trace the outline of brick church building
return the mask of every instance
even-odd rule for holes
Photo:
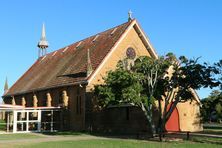
[[[128,21],[122,24],[72,44],[50,53],[45,53],[48,46],[46,38],[44,25],[43,27],[41,40],[38,44],[39,50],[39,57],[31,67],[16,81],[12,87],[4,92],[3,99],[6,104],[20,105],[26,107],[56,107],[60,106],[66,110],[62,115],[63,125],[64,129],[80,131],[87,130],[94,131],[121,132],[136,133],[134,132],[148,131],[146,119],[142,112],[138,107],[128,105],[119,107],[111,107],[102,111],[95,110],[95,102],[92,92],[95,85],[103,83],[103,78],[108,71],[115,69],[118,61],[127,57],[131,52],[135,52],[136,56],[147,56],[155,58],[159,58],[147,37],[138,23],[138,21],[129,17]],[[188,101],[187,102],[179,103],[172,115],[167,126],[169,130],[190,131],[198,131],[202,129],[199,114],[200,101],[196,93],[192,92],[194,98],[192,102]]]

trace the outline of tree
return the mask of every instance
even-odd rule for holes
[[[214,74],[219,74],[218,69],[214,66],[210,66],[206,63],[202,64],[197,63],[198,60],[189,60],[183,56],[182,56],[177,60],[175,56],[171,53],[170,53],[165,56],[160,57],[156,59],[148,57],[140,57],[136,59],[133,65],[125,64],[127,59],[118,63],[117,70],[109,72],[105,80],[105,84],[97,86],[96,87],[95,91],[98,97],[98,102],[100,106],[105,107],[111,104],[131,103],[141,108],[145,115],[152,128],[152,133],[155,133],[155,128],[152,116],[152,109],[154,106],[156,101],[158,102],[159,118],[158,130],[161,141],[162,139],[162,134],[165,130],[165,125],[172,113],[178,103],[192,98],[193,94],[193,89],[198,89],[202,87],[214,87],[220,85],[220,84],[214,76]]]
[[[219,123],[221,120],[221,118],[222,114],[221,116],[222,112],[222,107],[221,103],[217,103],[215,107],[216,112]]]
[[[213,121],[217,119],[220,120],[222,119],[221,111],[222,101],[222,60],[218,60],[220,61],[216,63],[211,67],[212,69],[216,75],[215,77],[220,84],[219,89],[221,90],[213,90],[210,95],[202,100],[201,101],[202,104],[201,111],[202,118],[204,122]]]
[[[160,117],[159,124],[160,141],[162,136],[162,132],[165,131],[165,126],[171,115],[174,110],[179,102],[187,101],[192,99],[194,94],[194,89],[199,89],[202,87],[215,87],[220,85],[220,82],[215,78],[215,74],[219,74],[219,71],[213,66],[211,66],[205,63],[204,64],[200,64],[198,63],[198,59],[192,59],[188,60],[186,57],[182,56],[177,59],[179,60],[176,60],[175,56],[172,54],[168,54],[166,60],[171,59],[173,59],[171,63],[172,64],[169,70],[169,74],[168,75],[164,77],[164,83],[160,83],[158,87],[162,87],[163,91],[162,97],[158,97],[158,104],[160,113],[162,109],[164,111]]]
[[[218,80],[220,83],[220,90],[222,90],[222,60],[220,60],[216,63],[214,63],[214,66],[216,70],[219,74],[218,73],[219,77],[218,75]]]
[[[162,86],[166,84],[168,79],[167,77],[168,71],[174,60],[174,58],[170,56],[163,57],[163,56],[156,59],[145,56],[142,56],[135,60],[135,64],[133,68],[133,71],[142,75],[140,83],[142,84],[143,88],[143,94],[145,94],[147,99],[147,104],[142,108],[145,113],[146,111],[148,115],[149,114],[148,119],[153,117],[152,113],[152,109],[154,105],[155,107],[154,101],[158,99],[158,104],[161,104],[161,100],[156,98],[161,98],[165,91]],[[155,133],[156,129],[155,130],[155,125],[152,120],[149,120],[152,124],[153,133]],[[161,105],[159,105],[159,116],[162,116],[162,112]]]
[[[202,105],[201,112],[202,117],[204,122],[213,121],[217,121],[215,120],[220,121],[222,118],[222,92],[219,90],[213,90],[209,96],[208,97],[201,100]]]
[[[147,119],[151,127],[154,127],[151,115],[148,111],[148,109],[150,109],[149,105],[150,105],[152,101],[147,99],[145,94],[143,94],[144,90],[142,85],[141,82],[143,78],[143,75],[136,73],[131,70],[131,68],[128,68],[129,64],[126,64],[126,60],[119,62],[119,63],[116,70],[114,71],[110,71],[107,76],[108,77],[104,78],[105,82],[103,85],[99,85],[95,86],[95,93],[97,96],[100,107],[104,108],[110,105],[117,105],[130,103],[136,106],[140,107]],[[153,134],[156,131],[152,128]]]
[[[152,130],[152,134],[156,134],[155,122],[154,124],[152,112],[155,99],[155,95],[161,97],[164,91],[157,87],[159,81],[163,81],[164,76],[166,75],[169,68],[171,64],[169,59],[167,60],[162,57],[158,58],[160,59],[155,59],[143,56],[135,60],[134,65],[130,65],[129,58],[119,62],[116,70],[109,72],[105,80],[105,84],[101,85],[95,87],[95,91],[98,97],[98,103],[103,108],[109,105],[113,105],[127,103],[132,103],[137,106],[141,108],[145,115]]]

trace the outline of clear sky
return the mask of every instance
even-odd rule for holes
[[[128,10],[132,10],[133,16],[137,19],[159,55],[171,52],[175,53],[177,56],[184,55],[190,58],[197,57],[201,57],[201,61],[211,62],[215,62],[222,58],[222,1],[220,0],[141,0],[64,0],[0,0],[0,48],[1,53],[0,64],[0,94],[3,94],[4,83],[7,75],[10,86],[31,66],[38,56],[38,50],[36,45],[40,38],[42,23],[45,22],[47,38],[50,44],[49,51],[53,51],[96,33],[123,23],[127,21],[127,14]],[[207,89],[197,91],[201,98],[206,97],[211,91]]]

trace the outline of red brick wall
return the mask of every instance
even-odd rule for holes
[[[21,95],[14,96],[16,104],[17,105],[21,105],[22,99],[22,97],[25,97],[26,103],[26,107],[33,107],[33,97],[34,93],[37,97],[38,99],[38,106],[46,106],[46,98],[47,100],[46,93],[48,93],[49,92],[52,98],[52,106],[56,106],[54,107],[60,106],[58,105],[62,103],[62,91],[65,90],[67,91],[67,96],[68,94],[69,100],[68,111],[64,111],[63,119],[66,120],[64,127],[64,130],[84,130],[84,118],[85,114],[84,110],[85,103],[84,105],[85,97],[85,87],[73,86],[67,86],[69,87],[64,87],[56,88],[40,91],[35,92],[33,93],[29,93]],[[78,104],[81,105],[79,108],[81,112],[82,113],[78,113],[76,112],[77,94],[77,89],[79,89],[78,92],[79,92],[78,96],[81,96],[81,102]],[[10,104],[11,104],[11,97],[7,97],[9,98],[4,98],[5,103]]]

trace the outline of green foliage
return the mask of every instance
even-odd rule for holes
[[[99,103],[102,107],[105,107],[109,105],[118,105],[128,103],[132,103],[138,106],[140,102],[145,102],[144,97],[144,96],[140,94],[143,89],[142,85],[139,83],[141,78],[139,74],[135,73],[130,73],[132,72],[122,69],[123,68],[119,68],[115,71],[110,71],[105,79],[105,84],[103,85],[99,85],[95,87],[95,94],[97,94]]]
[[[158,83],[162,85],[164,81],[164,77],[167,73],[167,69],[169,69],[171,62],[170,60],[166,60],[166,58],[162,57],[161,57],[158,59],[156,59],[144,56],[142,56],[137,59],[136,58],[135,64],[133,68],[133,70],[143,76],[143,80],[142,78],[141,83],[142,84],[144,89],[144,93],[150,98],[150,101],[154,100],[151,98],[160,98],[163,93],[163,89],[159,88],[159,86],[157,90]]]
[[[142,104],[147,108],[154,103],[156,97],[160,97],[164,93],[162,87],[156,87],[161,84],[161,85],[165,82],[164,77],[167,73],[167,69],[170,67],[172,58],[171,56],[161,57],[158,59],[154,59],[150,57],[142,56],[136,59],[133,63],[134,64],[130,66],[128,59],[125,59],[119,62],[115,71],[110,71],[105,79],[105,85],[99,85],[95,87],[95,93],[98,97],[98,101],[100,106],[105,107],[108,105],[114,105],[126,103],[131,103],[138,106]],[[168,58],[169,60],[165,60]]]
[[[201,101],[202,105],[201,112],[203,119],[205,122],[210,121],[217,121],[222,120],[222,92],[218,90],[214,90],[208,97],[202,100]]]
[[[220,103],[216,104],[216,105],[215,109],[219,119],[221,116],[222,111],[222,107]]]
[[[218,60],[220,61],[216,63],[214,63],[214,67],[215,71],[217,71],[219,75],[217,78],[220,83],[220,90],[222,90],[222,60]]]
[[[192,89],[198,89],[202,87],[208,87],[212,88],[221,85],[220,77],[221,73],[221,68],[222,62],[217,63],[212,66],[206,63],[202,64],[198,64],[198,59],[188,59],[182,55],[178,60],[173,53],[168,53],[167,55],[159,57],[157,60],[153,58],[144,56],[139,57],[134,61],[130,61],[130,59],[125,59],[119,62],[115,71],[110,71],[105,79],[105,84],[96,86],[95,89],[95,93],[98,99],[98,104],[102,107],[106,107],[109,105],[118,105],[122,104],[129,103],[139,106],[144,111],[146,116],[148,120],[152,118],[152,108],[155,100],[159,101],[158,102],[160,123],[159,128],[165,128],[165,124],[171,115],[176,106],[179,102],[188,100],[193,98]],[[217,105],[218,111],[221,111],[219,105]],[[161,103],[164,98],[164,104]],[[169,109],[166,108],[171,104]],[[152,122],[151,120],[147,122]]]

